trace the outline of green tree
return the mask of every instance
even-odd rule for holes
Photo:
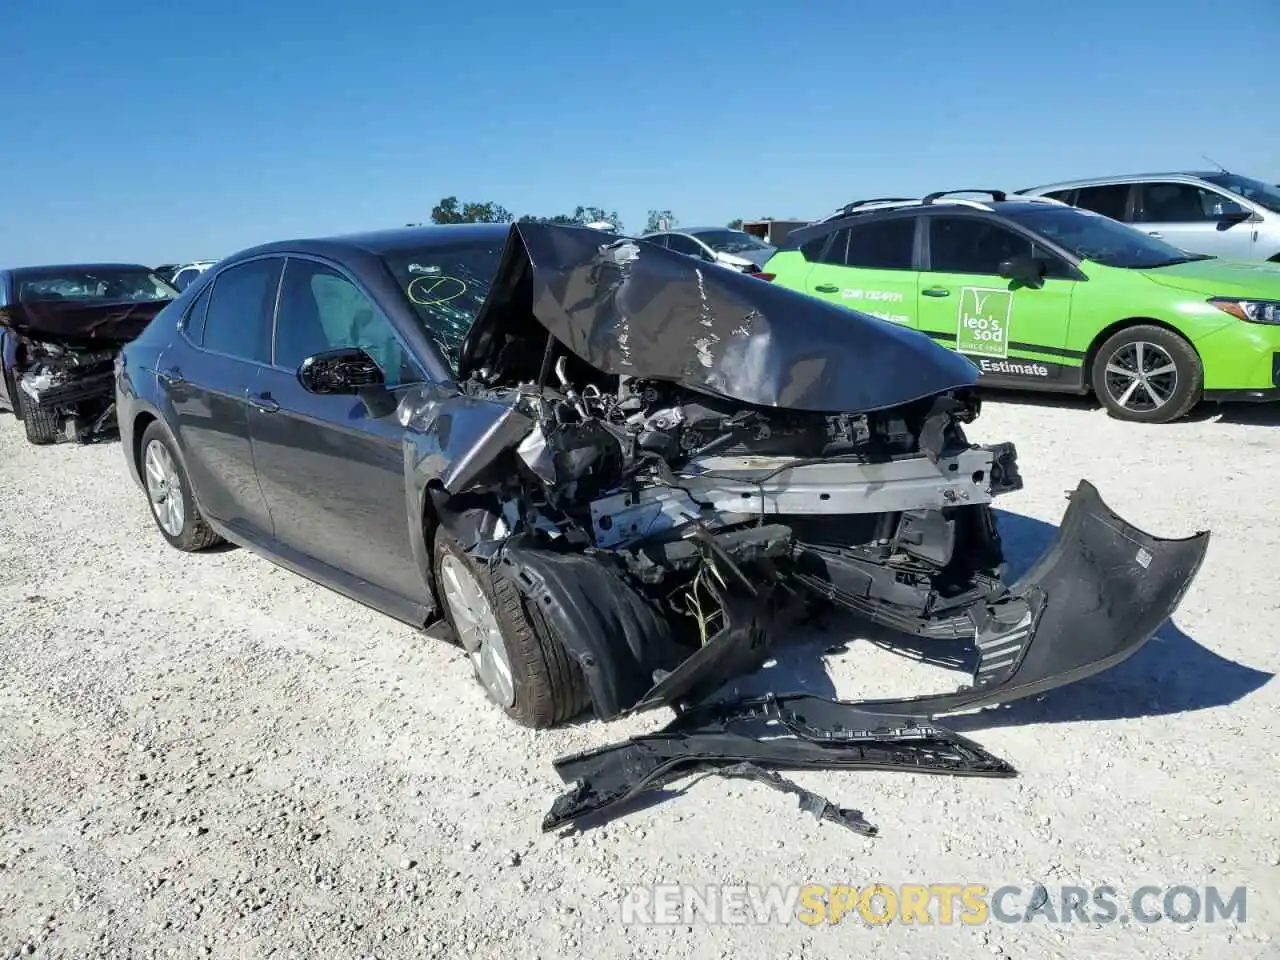
[[[742,227],[744,222],[742,218],[736,218],[728,222],[727,226],[729,229],[740,230]]]
[[[649,232],[655,231],[663,229],[663,220],[667,221],[666,229],[675,229],[678,224],[677,220],[669,209],[663,210],[655,210],[651,209],[648,213],[648,217],[645,230]]]
[[[492,201],[484,202],[468,202],[460,204],[456,196],[449,196],[442,199],[431,211],[431,219],[433,223],[440,224],[469,223],[508,223],[514,219],[513,215],[502,206]]]

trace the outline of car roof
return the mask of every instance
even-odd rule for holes
[[[1052,198],[999,194],[1003,199],[978,200],[941,194],[932,194],[920,199],[892,198],[857,202],[847,205],[828,217],[789,232],[779,249],[790,251],[817,237],[824,236],[849,225],[884,218],[918,215],[932,216],[958,213],[981,216],[1003,216],[1054,207],[1076,209]],[[956,191],[977,193],[983,191]]]
[[[1193,180],[1222,175],[1223,171],[1199,170],[1185,170],[1090,177],[1053,182],[1022,189],[1017,193],[1026,193],[1030,191],[1052,190],[1094,185],[1135,183],[1156,179]]]
[[[419,226],[270,242],[242,250],[233,255],[235,259],[277,252],[310,253],[320,255],[343,251],[360,251],[379,256],[398,251],[447,243],[490,240],[496,242],[504,240],[512,227],[511,223],[469,223]]]
[[[64,270],[143,270],[149,272],[154,272],[154,268],[142,264],[118,262],[98,262],[94,263],[72,263],[39,265],[10,268],[9,273],[16,277],[30,274]]]

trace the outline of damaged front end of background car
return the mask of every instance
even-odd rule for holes
[[[114,433],[114,362],[121,346],[135,338],[169,300],[140,302],[126,301],[32,299],[0,308],[0,325],[12,330],[17,342],[10,374],[15,412],[22,418],[29,442],[45,445],[64,438],[74,441],[91,441]]]
[[[677,716],[664,730],[556,763],[570,790],[557,801],[543,827],[556,828],[696,769],[752,778],[799,794],[805,808],[858,830],[872,829],[854,812],[841,810],[779,778],[777,769],[854,767],[995,776],[1012,774],[1010,766],[933,721],[935,716],[1035,694],[1101,671],[1134,653],[1173,612],[1201,564],[1209,534],[1178,540],[1153,538],[1112,513],[1086,481],[1074,491],[1055,542],[1025,576],[1009,584],[992,500],[1023,485],[1013,444],[971,444],[963,429],[980,413],[972,364],[919,333],[656,248],[584,229],[513,225],[494,286],[457,358],[460,387],[402,406],[410,469],[438,519],[496,587],[489,597],[521,604],[525,624],[562,663],[549,683],[562,708],[533,716],[508,707],[524,723],[547,725],[589,703],[602,719],[665,705]],[[750,699],[724,692],[727,682],[764,665],[791,611],[816,603],[836,605],[877,624],[939,644],[977,645],[977,666],[971,685],[947,695],[852,704],[781,690]],[[468,616],[442,603],[483,677],[484,630],[510,624]]]

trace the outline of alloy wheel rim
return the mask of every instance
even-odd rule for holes
[[[1166,349],[1159,345],[1148,341],[1136,341],[1122,346],[1111,355],[1104,368],[1105,386],[1110,397],[1119,407],[1134,412],[1145,413],[1157,411],[1169,402],[1178,386],[1178,376],[1175,362]]]
[[[442,557],[440,571],[442,590],[460,641],[467,653],[477,677],[491,699],[506,709],[514,704],[514,686],[511,667],[503,637],[491,604],[476,578],[461,560],[449,553]]]
[[[147,489],[152,510],[157,522],[166,533],[173,537],[180,536],[185,523],[185,510],[181,482],[172,458],[167,448],[157,439],[149,443],[144,456],[144,469]]]

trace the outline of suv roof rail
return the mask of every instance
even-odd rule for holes
[[[924,205],[930,205],[941,198],[962,193],[979,193],[989,195],[994,202],[1002,202],[1006,200],[1006,195],[1003,191],[978,188],[963,188],[936,192],[926,195],[921,202]]]

